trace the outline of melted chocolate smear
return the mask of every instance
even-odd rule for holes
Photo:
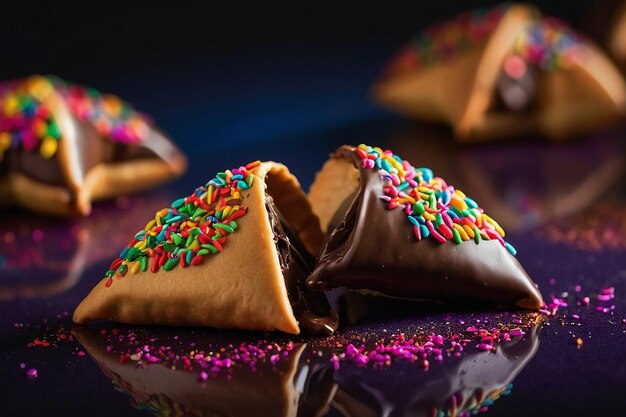
[[[377,171],[362,168],[359,193],[350,205],[348,210],[342,214],[343,218],[330,234],[317,265],[307,280],[309,288],[322,291],[340,287],[401,298],[414,299],[427,299],[454,302],[475,302],[491,305],[514,305],[529,308],[540,308],[542,303],[541,295],[532,281],[514,257],[509,254],[497,241],[483,241],[478,244],[468,241],[458,245],[452,242],[439,243],[428,237],[417,242],[402,210],[388,210],[378,197],[383,187],[383,181]],[[356,167],[360,169],[358,157],[348,150],[339,150],[339,156],[351,159]]]
[[[284,217],[277,208],[270,195],[266,195],[266,205],[268,216],[274,235],[274,241],[278,252],[280,265],[284,277],[289,299],[295,316],[301,327],[312,334],[327,335],[334,333],[338,326],[338,316],[331,308],[324,294],[311,292],[306,286],[306,279],[315,264],[315,260],[308,252]]]
[[[521,69],[519,75],[514,77],[508,74],[505,68],[501,70],[496,86],[496,98],[494,110],[502,110],[516,112],[527,112],[533,110],[536,104],[538,77],[537,69],[526,62],[523,71]]]

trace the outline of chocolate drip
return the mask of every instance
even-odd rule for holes
[[[331,335],[338,327],[338,316],[332,309],[323,294],[311,292],[307,287],[305,280],[314,266],[315,261],[298,238],[284,217],[277,208],[271,196],[266,195],[266,206],[270,223],[272,229],[282,271],[287,289],[290,302],[296,318],[302,328],[313,334]]]
[[[431,299],[449,301],[471,301],[496,305],[516,305],[527,308],[539,308],[542,303],[541,295],[534,284],[514,257],[507,252],[498,241],[483,241],[478,244],[468,241],[458,245],[453,242],[438,243],[429,238],[417,242],[403,210],[388,210],[379,198],[383,188],[383,181],[377,171],[360,168],[359,158],[349,149],[343,147],[336,156],[350,159],[361,172],[359,191],[346,212],[338,214],[342,219],[331,232],[316,267],[307,280],[308,287],[320,291],[340,287],[378,293],[394,297],[416,299]]]
[[[504,110],[516,112],[526,112],[532,110],[536,104],[538,77],[537,69],[517,56],[513,55],[505,59],[505,67],[508,59],[516,67],[508,70],[504,67],[499,74],[496,86],[496,98],[494,110]]]

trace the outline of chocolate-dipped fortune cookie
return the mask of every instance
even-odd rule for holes
[[[117,97],[63,81],[55,77],[32,76],[28,78],[0,83],[0,206],[20,205],[34,211],[55,215],[86,215],[90,213],[92,201],[116,196],[153,186],[182,174],[186,167],[186,159],[166,135],[155,126],[148,117],[138,112]]]
[[[626,101],[626,87],[620,73],[603,52],[585,38],[554,18],[542,17],[538,10],[528,5],[507,4],[487,11],[482,10],[465,13],[451,20],[427,29],[402,49],[390,62],[372,89],[373,98],[381,105],[419,119],[447,123],[451,125],[457,138],[464,141],[488,140],[511,136],[540,133],[553,138],[562,138],[575,135],[614,120],[623,114]]]
[[[189,196],[175,201],[167,208],[157,211],[154,219],[138,232],[117,259],[113,261],[105,276],[75,310],[74,321],[81,324],[97,320],[106,320],[138,324],[199,325],[216,327],[282,331],[297,334],[303,328],[311,333],[330,334],[337,328],[337,317],[328,304],[324,294],[310,292],[304,283],[315,261],[309,252],[317,252],[323,238],[318,221],[296,179],[283,164],[258,161],[238,168],[219,173],[204,186],[200,186]]]
[[[361,144],[359,147],[343,146],[334,153],[317,175],[309,193],[309,199],[322,227],[328,237],[315,269],[306,281],[310,289],[321,290],[340,287],[401,298],[472,302],[498,306],[515,306],[531,309],[541,308],[543,301],[537,287],[514,257],[515,249],[505,241],[503,229],[470,198],[425,168],[416,168],[390,151]]]

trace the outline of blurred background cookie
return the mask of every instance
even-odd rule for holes
[[[167,135],[155,126],[151,120],[114,95],[102,94],[94,89],[72,84],[51,76],[33,76],[0,84],[0,206],[23,206],[30,210],[53,215],[88,215],[91,211],[91,201],[114,197],[150,187],[181,175],[186,168],[186,159]]]

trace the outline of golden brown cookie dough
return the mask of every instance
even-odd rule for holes
[[[284,165],[272,162],[258,162],[220,173],[205,186],[198,187],[190,196],[174,201],[170,208],[162,209],[134,238],[118,259],[114,260],[104,278],[75,310],[74,321],[80,324],[98,320],[143,324],[195,325],[263,330],[278,330],[298,334],[303,326],[308,332],[330,334],[337,328],[337,316],[330,308],[323,294],[310,293],[303,282],[314,263],[309,251],[316,253],[323,239],[319,223],[296,179]]]
[[[593,44],[557,20],[541,16],[537,10],[527,5],[506,5],[487,11],[470,12],[427,30],[401,50],[391,61],[381,77],[372,88],[372,97],[381,105],[418,119],[450,124],[457,138],[463,141],[481,141],[537,133],[556,139],[572,136],[608,123],[623,114],[626,101],[626,87],[620,73],[606,56]]]
[[[147,118],[116,97],[67,83],[54,77],[33,76],[28,78],[0,84],[0,206],[20,205],[34,211],[54,215],[88,215],[91,210],[91,202],[144,189],[171,179],[182,174],[186,168],[186,159],[167,136]]]

